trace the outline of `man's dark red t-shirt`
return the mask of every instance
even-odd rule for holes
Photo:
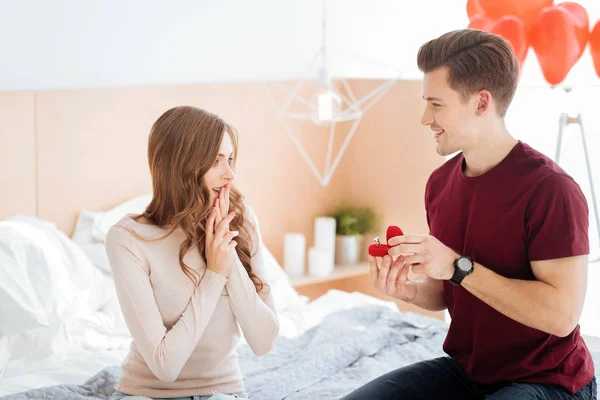
[[[469,177],[464,174],[464,157],[461,153],[449,160],[431,174],[427,184],[425,200],[430,233],[447,246],[460,254],[472,257],[474,261],[507,278],[525,280],[535,280],[530,262],[589,254],[588,232],[589,214],[586,200],[578,184],[549,158],[522,142],[518,142],[508,155],[496,166],[480,176]],[[443,350],[455,359],[463,367],[470,378],[479,383],[525,382],[559,385],[574,393],[587,385],[594,375],[593,361],[580,333],[579,326],[567,337],[558,337],[524,325],[500,313],[463,288],[444,281],[444,296],[452,320]]]

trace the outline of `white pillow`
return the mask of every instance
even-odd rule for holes
[[[146,194],[131,199],[108,210],[103,212],[93,212],[85,210],[80,211],[77,223],[73,234],[72,239],[82,250],[95,266],[105,273],[111,276],[112,272],[104,244],[106,235],[109,229],[119,221],[127,214],[142,214],[152,199],[152,194]]]
[[[276,259],[273,255],[263,243],[263,251],[265,266],[266,277],[265,277],[268,282],[275,282],[281,280],[289,280],[289,277],[283,268],[279,264]]]
[[[14,335],[36,327],[48,325],[48,320],[44,308],[37,297],[30,281],[25,267],[27,256],[27,250],[22,237],[15,227],[0,223],[0,277],[0,322],[0,336],[7,335]]]
[[[19,261],[18,268],[24,271],[39,302],[43,306],[48,322],[57,319],[69,318],[76,315],[96,311],[114,298],[114,286],[111,279],[107,277],[94,267],[80,248],[65,235],[53,224],[33,217],[21,216],[15,216],[7,219],[0,223],[6,229],[12,228],[16,235],[11,242],[13,249],[18,249],[24,256]]]
[[[289,277],[266,246],[263,246],[265,267],[266,275],[265,279],[271,288],[271,292],[273,296],[277,311],[281,312],[305,305],[309,301],[308,297],[299,295],[289,281]]]
[[[100,309],[116,299],[112,280],[92,265],[83,252],[53,224],[36,218],[24,216],[15,216],[0,222],[0,296],[0,377],[8,362],[15,360],[26,362],[32,362],[72,347],[72,339],[67,329],[70,325]]]
[[[92,263],[94,265],[107,275],[112,275],[112,272],[106,251],[104,242],[95,240],[92,233],[94,228],[95,213],[84,210],[79,213],[79,217],[73,234],[72,239],[81,249]]]
[[[28,247],[26,243],[28,239],[23,237],[18,228],[6,223],[0,223],[0,277],[0,322],[0,336],[15,335],[36,327],[50,325],[46,313],[37,296],[27,273],[26,263]]]
[[[94,220],[92,234],[94,240],[101,242],[105,242],[106,236],[110,228],[118,222],[126,215],[131,213],[136,214],[140,214],[144,212],[146,208],[152,200],[152,194],[146,194],[134,198],[123,203],[107,211],[92,213]]]
[[[95,241],[92,234],[93,230],[95,214],[97,213],[81,210],[79,214],[77,222],[73,233],[71,238],[75,243],[79,245],[84,244],[91,243]]]

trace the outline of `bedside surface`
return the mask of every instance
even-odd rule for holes
[[[369,274],[369,263],[360,263],[362,264],[350,265],[341,265],[335,266],[333,273],[329,276],[325,277],[316,277],[307,275],[299,277],[290,278],[290,282],[294,287],[298,287],[342,279],[353,277],[355,276]]]
[[[290,278],[290,283],[299,294],[307,296],[311,301],[333,289],[349,292],[360,292],[370,296],[390,301],[395,301],[401,311],[410,311],[434,317],[439,319],[444,320],[444,311],[430,311],[422,309],[416,306],[385,295],[378,291],[374,286],[369,275],[370,271],[370,267],[368,262],[364,262],[356,265],[339,265],[335,267],[333,272],[330,276],[324,277],[303,276],[295,278]]]

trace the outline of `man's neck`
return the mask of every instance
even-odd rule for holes
[[[463,151],[463,155],[465,159],[465,175],[473,177],[483,174],[497,165],[507,156],[517,143],[518,141],[510,135],[504,124],[500,123],[495,129],[491,129],[483,135],[468,148]]]

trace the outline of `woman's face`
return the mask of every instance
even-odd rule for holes
[[[233,165],[234,157],[233,151],[234,151],[229,133],[225,133],[220,147],[218,156],[214,161],[213,165],[209,171],[204,176],[204,182],[210,193],[210,204],[212,205],[218,196],[218,193],[221,188],[227,184],[233,181],[234,177]]]

